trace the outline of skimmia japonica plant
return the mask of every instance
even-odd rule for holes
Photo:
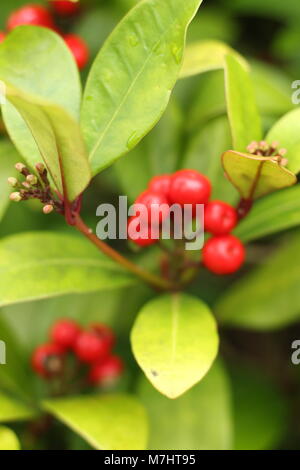
[[[7,164],[5,174],[12,191],[0,204],[1,216],[8,200],[18,203],[19,211],[39,201],[47,222],[47,230],[26,232],[4,238],[0,245],[0,304],[5,312],[29,301],[40,309],[56,310],[56,320],[46,344],[46,322],[39,342],[31,346],[32,368],[42,393],[21,385],[26,365],[15,380],[15,373],[0,371],[0,401],[9,411],[0,420],[30,422],[31,437],[51,431],[53,416],[63,422],[96,449],[233,448],[237,440],[233,430],[228,379],[220,359],[219,338],[224,325],[262,329],[285,323],[276,313],[278,303],[285,309],[284,316],[291,319],[295,313],[292,306],[284,308],[286,297],[299,294],[295,279],[285,275],[297,262],[292,253],[298,249],[298,237],[291,238],[267,264],[253,269],[257,257],[265,257],[263,246],[255,247],[252,242],[298,225],[300,221],[300,193],[296,175],[300,170],[300,110],[289,104],[282,105],[281,115],[264,108],[257,98],[268,93],[244,58],[224,43],[210,40],[186,43],[186,33],[201,4],[202,0],[141,0],[120,22],[105,42],[91,67],[82,93],[78,71],[88,60],[88,50],[71,51],[74,39],[61,35],[48,13],[35,11],[39,19],[24,25],[24,11],[15,13],[9,21],[10,32],[0,45],[0,78],[2,85],[2,113],[4,125],[11,142],[5,141],[3,149]],[[136,205],[144,205],[147,218],[145,222],[138,209],[127,221],[128,240],[104,241],[95,234],[97,199],[95,183],[106,186],[113,180],[118,182],[118,190]],[[172,205],[191,207],[190,224],[197,220],[196,205],[202,206],[203,249],[185,250],[185,239],[175,236],[178,220],[172,211]],[[113,323],[127,345],[129,329],[132,355],[113,352],[115,334],[105,322],[106,310],[117,311]],[[52,9],[57,16],[79,15],[78,8],[65,2],[53,1]],[[182,442],[172,435],[183,409],[191,418],[181,425],[191,441]],[[181,103],[182,96],[189,97],[191,84],[199,90],[190,110]],[[171,221],[171,240],[164,240],[162,226],[168,216]],[[98,313],[86,330],[82,324],[91,311]],[[84,216],[88,203],[93,208],[95,219]],[[10,345],[9,332],[3,325],[3,339]],[[144,373],[135,385],[139,367]],[[55,230],[63,220],[65,228]],[[160,422],[165,412],[169,419]]]

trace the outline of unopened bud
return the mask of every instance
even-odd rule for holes
[[[261,141],[260,140],[259,145],[260,150],[265,151],[267,151],[269,148],[269,144],[265,141]]]
[[[30,184],[26,182],[22,182],[22,186],[27,189],[30,189],[31,188]]]
[[[274,141],[274,143],[273,141],[271,145],[272,149],[276,150],[275,149],[279,146],[279,142],[278,141]]]
[[[29,183],[31,185],[36,185],[38,181],[36,176],[31,174],[27,176],[26,179],[27,183]]]
[[[21,163],[17,163],[15,166],[16,170],[21,173],[22,173],[23,170],[26,169],[25,165]]]
[[[46,204],[43,208],[43,213],[47,215],[51,213],[53,210],[54,209],[52,205],[48,204],[47,206]]]
[[[247,150],[251,153],[255,153],[258,149],[258,143],[255,141],[252,142],[248,145]]]
[[[15,192],[10,195],[10,200],[14,202],[20,202],[22,199],[21,193],[19,192]]]
[[[45,167],[43,163],[37,163],[36,166],[36,168],[39,173],[43,173],[45,169]]]
[[[282,150],[281,148],[278,152],[279,156],[283,157],[284,156],[287,154],[287,149],[282,148]]]
[[[280,165],[282,166],[286,166],[288,163],[288,159],[284,158],[283,157],[280,161]]]
[[[9,185],[13,187],[19,186],[18,185],[18,181],[17,179],[13,177],[9,177],[8,180],[7,179]]]

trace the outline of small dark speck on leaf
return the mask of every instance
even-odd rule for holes
[[[152,370],[151,371],[151,372],[154,377],[158,376],[158,373],[156,371]]]

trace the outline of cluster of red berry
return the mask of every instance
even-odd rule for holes
[[[158,241],[162,223],[169,214],[169,207],[174,204],[182,206],[189,204],[194,208],[199,204],[204,204],[204,231],[213,235],[206,242],[202,251],[202,261],[205,267],[216,274],[229,274],[238,270],[244,262],[245,256],[244,246],[238,238],[230,234],[239,221],[236,209],[223,201],[210,201],[211,191],[211,184],[208,178],[197,171],[185,169],[178,171],[171,175],[163,175],[154,177],[150,182],[147,190],[142,193],[136,200],[134,205],[142,204],[148,214],[147,225],[140,223],[140,211],[136,209],[136,215],[130,218],[128,222],[128,238],[139,246],[150,246]],[[151,224],[151,214],[153,218],[153,210],[157,212],[159,224],[156,228],[157,234]]]
[[[78,366],[83,368],[84,380],[84,384],[104,387],[114,385],[121,375],[123,370],[123,363],[120,357],[112,354],[112,350],[115,343],[115,336],[111,328],[103,324],[93,324],[87,330],[83,330],[75,321],[68,319],[63,319],[55,323],[50,332],[50,342],[39,346],[33,351],[31,362],[34,371],[43,378],[47,380],[64,376],[67,367],[70,367],[70,361],[75,372],[78,371]],[[71,375],[69,370],[67,376]]]
[[[7,31],[9,32],[21,25],[34,25],[49,28],[61,34],[58,27],[55,23],[54,16],[61,17],[71,17],[77,15],[80,10],[80,4],[79,0],[48,0],[49,5],[49,9],[40,5],[30,4],[24,6],[12,12],[7,21]],[[83,39],[77,35],[73,34],[62,34],[63,38],[73,54],[78,67],[81,69],[85,67],[89,59],[89,50],[87,45]],[[6,32],[0,32],[0,43],[6,38]]]

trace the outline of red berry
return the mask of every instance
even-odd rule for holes
[[[67,45],[73,54],[75,60],[79,68],[80,69],[84,68],[88,62],[89,58],[89,51],[88,47],[86,43],[82,38],[77,35],[73,34],[69,34],[64,36],[64,39]]]
[[[156,244],[159,238],[159,232],[158,228],[153,227],[151,231],[151,226],[145,223],[139,221],[139,217],[131,217],[128,222],[128,237],[131,241],[139,246],[144,247]],[[152,231],[154,232],[152,237]]]
[[[5,32],[1,31],[0,32],[0,43],[2,43],[6,37],[7,36]]]
[[[105,342],[108,350],[111,350],[115,343],[116,338],[114,333],[112,329],[108,326],[103,324],[97,323],[96,324],[92,324],[90,328],[95,333],[96,333],[99,338],[104,342]]]
[[[109,349],[106,342],[101,339],[95,332],[82,332],[78,337],[75,344],[74,351],[79,360],[83,362],[91,363],[97,361],[106,357],[109,353]]]
[[[168,199],[169,195],[171,180],[171,176],[169,175],[160,175],[152,178],[150,181],[148,188],[151,192],[159,193],[163,195]]]
[[[14,11],[8,18],[7,27],[9,31],[21,25],[34,25],[41,26],[49,28],[54,29],[55,27],[52,17],[48,10],[42,6],[38,5],[30,4],[19,9]]]
[[[206,267],[208,269],[214,273],[220,275],[231,274],[238,270],[244,262],[245,258],[245,249],[240,240],[232,235],[224,235],[222,236],[217,236],[213,237],[206,242],[203,249],[203,263]]]
[[[209,232],[215,235],[222,235],[231,232],[236,225],[238,220],[236,209],[224,202],[220,201],[211,201],[205,206],[204,217],[205,231]]]
[[[56,344],[45,344],[36,348],[32,355],[31,362],[32,366],[36,373],[45,378],[48,378],[60,374],[62,370],[64,353],[62,348]]]
[[[180,170],[173,174],[171,179],[170,194],[170,200],[172,204],[179,204],[182,206],[185,204],[190,204],[194,205],[199,204],[206,204],[210,198],[211,190],[211,184],[207,177],[206,177],[197,171],[193,170]]]
[[[49,0],[50,3],[53,10],[57,15],[66,17],[74,15],[78,13],[80,9],[80,4],[79,0]]]
[[[60,320],[53,325],[51,332],[51,338],[54,342],[60,346],[65,349],[69,349],[73,348],[78,337],[81,331],[77,323],[72,320],[67,319],[63,320]]]
[[[89,382],[95,385],[109,386],[114,385],[122,373],[124,366],[123,361],[117,356],[109,356],[105,361],[96,363],[91,367],[89,375]]]
[[[160,224],[168,217],[169,213],[169,206],[168,201],[164,195],[159,193],[152,192],[152,191],[147,190],[140,194],[140,195],[136,200],[134,204],[135,207],[136,204],[140,204],[144,206],[146,210],[147,216],[145,220],[150,225],[152,222],[156,224]],[[140,214],[141,219],[143,219],[143,213],[136,208],[136,215]]]

